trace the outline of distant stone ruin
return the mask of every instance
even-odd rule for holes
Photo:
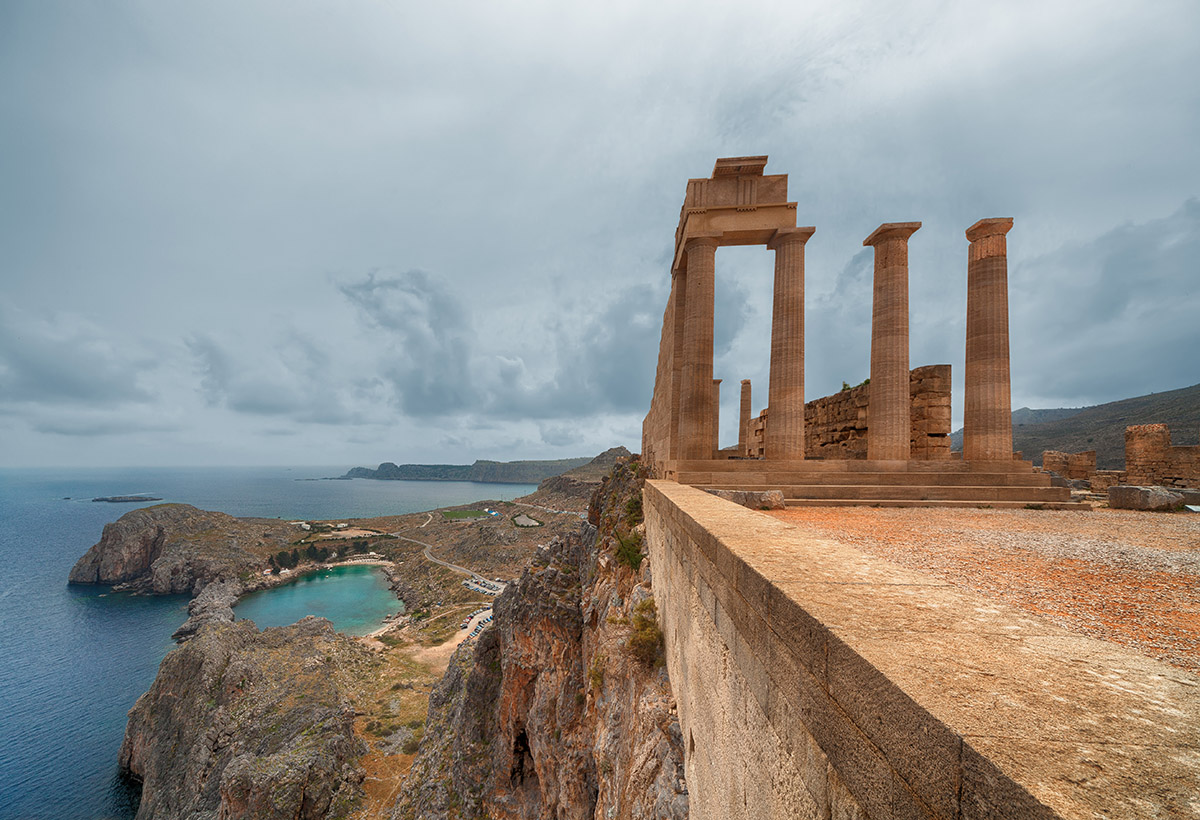
[[[1089,481],[1092,492],[1105,492],[1109,487],[1119,485],[1156,486],[1180,488],[1200,488],[1200,445],[1182,446],[1172,445],[1170,430],[1164,423],[1128,426],[1125,432],[1125,470],[1097,470],[1095,450],[1071,454],[1054,451],[1044,451],[1042,461],[1043,469],[1070,479]]]
[[[653,476],[717,489],[782,490],[790,503],[1055,505],[1070,501],[1069,489],[1050,486],[1049,478],[1013,453],[1009,361],[1006,236],[1014,222],[1008,218],[982,219],[968,229],[964,449],[960,459],[949,454],[950,367],[942,364],[909,371],[908,238],[922,226],[919,222],[883,223],[862,242],[875,251],[870,384],[806,404],[804,394],[804,248],[817,229],[796,226],[797,203],[787,201],[787,175],[764,175],[767,156],[719,158],[709,179],[689,179],[676,233],[670,296],[665,310],[653,398],[643,425],[642,455]],[[738,446],[722,450],[717,439],[720,383],[712,371],[716,249],[732,245],[764,245],[774,252],[775,268],[767,409],[752,419],[750,382],[742,380]]]

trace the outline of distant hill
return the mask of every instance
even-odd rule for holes
[[[1044,450],[1072,452],[1096,449],[1098,469],[1122,469],[1124,465],[1124,431],[1127,426],[1156,423],[1168,424],[1172,434],[1172,443],[1178,445],[1196,444],[1200,427],[1200,384],[1185,388],[1137,397],[1085,408],[1034,410],[1023,408],[1013,412],[1013,428],[1014,448],[1039,465]],[[951,449],[962,450],[962,429],[951,435]]]
[[[502,462],[479,460],[470,465],[435,465],[382,463],[375,469],[356,467],[348,471],[344,478],[363,478],[385,480],[467,481],[490,483],[538,483],[547,478],[589,464],[593,459],[586,457],[555,460]]]

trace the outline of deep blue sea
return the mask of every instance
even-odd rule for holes
[[[303,481],[345,473],[345,467],[287,468],[0,469],[0,820],[87,820],[132,817],[131,794],[118,779],[116,762],[128,710],[152,682],[160,660],[173,645],[169,635],[186,619],[186,596],[140,597],[110,594],[103,588],[66,586],[70,567],[100,536],[104,524],[143,504],[91,503],[93,497],[144,493],[238,516],[320,519],[406,513],[486,499],[509,499],[532,491],[535,486],[444,482],[372,481]],[[289,585],[239,605],[238,617],[246,617],[245,605],[297,617],[337,599],[344,608],[347,583],[380,584],[374,573],[366,569],[336,572],[325,578]],[[377,617],[372,613],[312,612],[345,619],[343,629],[364,632],[364,619]],[[372,599],[380,616],[399,607]],[[267,596],[279,594],[276,605],[267,605]]]

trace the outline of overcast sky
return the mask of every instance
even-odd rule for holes
[[[1014,216],[1009,242],[1013,407],[1081,406],[1200,383],[1200,3],[1178,2],[701,2],[507,3],[3,0],[0,16],[0,465],[371,464],[578,456],[620,444],[639,450],[641,421],[649,405],[676,222],[687,178],[709,176],[716,157],[769,154],[768,173],[787,173],[800,224],[818,228],[807,248],[807,396],[817,398],[868,376],[872,255],[861,242],[881,222],[922,220],[910,244],[912,364],[951,363],[960,424],[967,227],[982,217]],[[724,379],[722,444],[735,442],[738,380],[753,379],[755,413],[767,399],[772,254],[761,247],[718,251],[716,375]]]

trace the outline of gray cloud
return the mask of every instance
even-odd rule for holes
[[[292,461],[303,439],[307,460],[427,460],[574,455],[579,447],[634,446],[650,395],[679,203],[688,177],[706,176],[717,156],[769,153],[768,173],[788,173],[799,222],[819,228],[807,249],[807,392],[820,396],[868,375],[871,255],[860,243],[881,221],[923,220],[911,246],[912,364],[949,361],[961,377],[966,245],[961,231],[981,216],[1016,217],[1010,240],[1015,402],[1078,405],[1197,381],[1186,354],[1196,278],[1170,243],[1194,251],[1192,209],[1163,218],[1200,192],[1200,166],[1182,161],[1200,140],[1200,85],[1179,81],[1200,73],[1200,4],[1165,0],[1149,15],[1139,6],[1015,0],[985,7],[931,0],[810,6],[701,0],[573,6],[551,16],[538,6],[355,4],[340,9],[222,0],[199,4],[9,0],[0,10],[0,273],[7,310],[0,325],[0,435],[19,464],[82,458],[95,462]],[[758,410],[768,395],[770,253],[718,255],[717,377],[725,379],[723,418],[736,415],[737,379],[753,378]],[[179,432],[119,433],[122,418],[178,424]],[[83,457],[82,436],[37,431],[94,430]]]
[[[398,275],[371,273],[364,280],[341,285],[339,290],[360,312],[370,327],[382,331],[378,339],[384,358],[381,373],[396,391],[399,407],[415,417],[457,413],[475,404],[475,386],[470,370],[473,333],[461,294],[452,294],[443,282],[423,271],[413,270]]]
[[[1072,243],[1056,251],[1029,260],[1012,271],[1010,288],[1019,306],[1012,318],[1013,356],[1029,368],[1014,368],[1015,387],[1054,401],[1088,403],[1109,400],[1114,382],[1131,396],[1200,382],[1200,270],[1200,200],[1190,199],[1170,216],[1115,228],[1087,242]]]
[[[5,402],[72,404],[84,406],[115,405],[150,401],[154,397],[140,382],[140,376],[155,365],[155,359],[144,350],[76,315],[57,313],[38,318],[0,304],[0,394]]]

